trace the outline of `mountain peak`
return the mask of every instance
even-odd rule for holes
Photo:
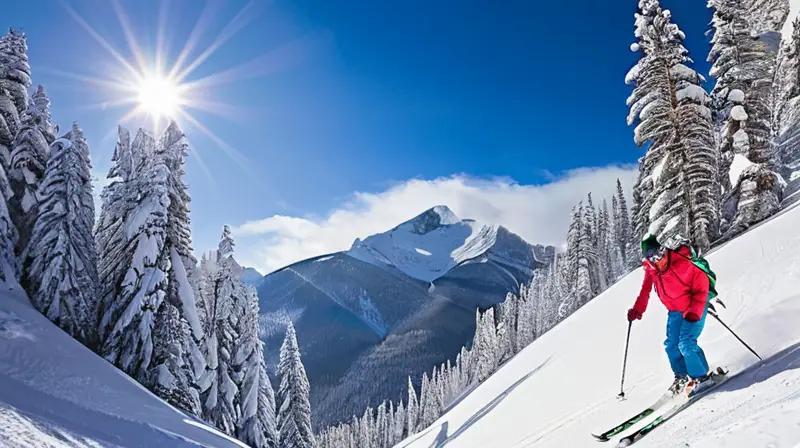
[[[413,232],[419,235],[424,235],[443,226],[448,225],[459,224],[461,221],[449,207],[442,205],[438,205],[424,212],[405,223],[413,226]]]

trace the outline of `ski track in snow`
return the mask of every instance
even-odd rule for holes
[[[447,413],[428,428],[395,446],[402,448],[469,447],[515,448],[536,447],[613,447],[619,439],[600,445],[591,436],[591,432],[600,432],[637,413],[661,395],[673,378],[663,347],[666,311],[654,292],[644,319],[633,324],[625,383],[626,400],[617,401],[627,325],[624,313],[633,303],[641,285],[642,272],[639,268],[519,353],[483,383],[451,405]],[[711,448],[800,447],[800,286],[800,207],[791,207],[745,234],[717,248],[707,256],[719,278],[718,291],[727,308],[718,308],[720,317],[765,359],[761,363],[713,318],[709,317],[699,342],[712,366],[725,365],[737,376],[633,445],[637,448]]]

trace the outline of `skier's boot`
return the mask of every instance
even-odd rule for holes
[[[688,384],[689,384],[689,380],[687,376],[676,376],[674,381],[668,389],[673,395],[678,395],[685,391]]]
[[[699,394],[708,389],[713,387],[717,384],[718,380],[722,380],[725,375],[729,372],[721,367],[718,367],[717,369],[710,372],[702,377],[692,379],[686,387],[689,397]]]

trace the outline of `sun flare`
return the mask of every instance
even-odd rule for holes
[[[152,116],[157,119],[162,118],[174,118],[179,111],[180,106],[183,102],[181,96],[181,89],[179,85],[166,77],[160,76],[149,76],[142,79],[138,86],[137,100],[139,108],[144,112]]]

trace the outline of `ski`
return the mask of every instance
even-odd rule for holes
[[[683,402],[676,405],[666,410],[649,423],[633,433],[622,438],[616,446],[618,448],[628,447],[638,441],[659,426],[690,406],[703,397],[729,380],[728,372],[718,368],[718,375],[714,385],[694,395],[690,393]]]
[[[639,413],[616,426],[598,435],[592,434],[595,439],[602,442],[607,442],[613,437],[627,430],[637,423],[651,415],[672,400],[675,396],[672,392],[667,391],[654,403]]]

